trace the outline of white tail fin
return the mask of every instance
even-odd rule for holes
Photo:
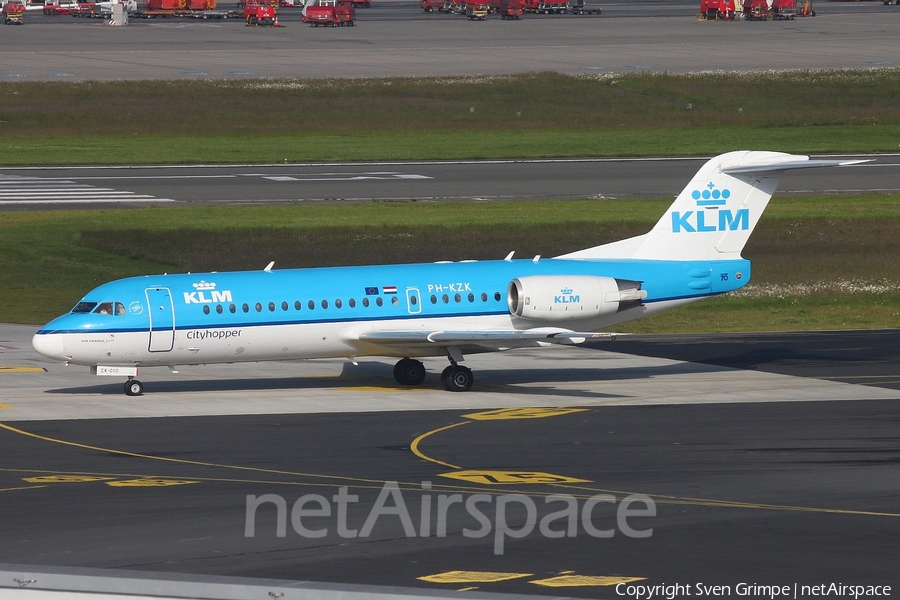
[[[764,211],[784,172],[791,169],[852,164],[867,161],[811,160],[807,157],[776,152],[748,151],[736,151],[720,155],[705,163],[650,232],[641,236],[565,255],[558,258],[623,258],[669,260],[711,260],[737,258]]]

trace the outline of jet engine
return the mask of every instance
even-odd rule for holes
[[[507,298],[510,314],[527,319],[552,322],[579,319],[588,319],[611,314],[642,305],[641,300],[647,296],[647,292],[641,289],[641,282],[604,277],[575,275],[548,275],[544,276],[528,276],[514,279],[508,284]]]

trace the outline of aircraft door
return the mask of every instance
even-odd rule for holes
[[[421,304],[421,297],[418,288],[410,287],[406,288],[406,292],[408,312],[411,314],[420,314],[422,309]]]
[[[147,298],[149,309],[150,323],[149,352],[166,352],[171,351],[174,345],[175,325],[174,307],[169,288],[158,287],[145,289],[145,294]]]

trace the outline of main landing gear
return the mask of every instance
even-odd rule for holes
[[[128,381],[125,383],[124,388],[125,394],[129,396],[138,396],[142,395],[143,391],[143,384],[139,380],[129,377]]]
[[[451,358],[451,365],[444,369],[441,375],[441,381],[447,391],[461,392],[469,390],[475,381],[472,371],[468,368],[457,364],[455,360]],[[421,384],[425,378],[426,372],[423,363],[414,359],[404,358],[396,363],[393,372],[395,380],[401,385],[414,386]]]

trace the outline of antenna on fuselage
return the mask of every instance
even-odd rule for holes
[[[271,261],[264,269],[265,272],[271,272],[275,263],[275,261]]]
[[[515,253],[515,251],[511,251],[505,258],[504,260],[510,262],[512,259]]]

